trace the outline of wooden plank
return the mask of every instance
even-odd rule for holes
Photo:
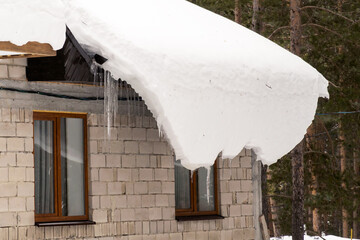
[[[0,55],[0,59],[19,58],[34,58],[45,57],[44,55],[28,54],[16,54],[12,55]]]
[[[0,41],[0,50],[14,52],[14,55],[17,56],[24,54],[29,54],[35,57],[52,56],[56,56],[56,51],[54,51],[50,44],[47,43],[29,42],[21,46],[18,46],[8,41]],[[11,55],[5,55],[8,56],[13,56]],[[21,53],[22,54],[17,54],[17,53]]]
[[[263,240],[270,240],[270,237],[267,225],[265,218],[264,214],[263,216],[262,214],[259,218],[260,225],[261,229],[261,233],[262,233]]]

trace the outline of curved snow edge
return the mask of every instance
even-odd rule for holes
[[[326,79],[312,67],[296,56],[265,38],[250,31],[228,20],[181,0],[155,0],[151,2],[136,0],[120,1],[117,9],[107,1],[102,5],[103,9],[97,9],[98,5],[94,0],[76,0],[68,3],[67,16],[67,24],[80,43],[90,46],[109,60],[104,64],[104,68],[110,71],[115,78],[120,78],[129,82],[142,97],[158,123],[159,130],[163,131],[175,152],[177,159],[181,159],[184,166],[190,169],[211,165],[220,152],[224,158],[234,158],[244,147],[253,148],[259,159],[268,164],[273,163],[293,148],[302,139],[313,119],[317,105],[318,97],[328,97]],[[186,31],[181,32],[180,37],[176,26],[181,18],[177,15],[186,16],[191,24],[186,26]],[[137,8],[138,1],[142,4],[143,8]],[[247,48],[235,47],[246,44]],[[183,18],[182,24],[188,24]],[[149,18],[153,21],[142,21]]]

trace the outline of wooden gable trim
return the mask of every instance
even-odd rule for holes
[[[25,58],[35,57],[56,56],[56,51],[54,51],[50,44],[47,43],[29,42],[21,46],[18,46],[8,41],[0,41],[0,50],[3,51],[13,52],[15,54],[7,55],[0,55],[0,59],[11,58],[16,58],[27,57]]]

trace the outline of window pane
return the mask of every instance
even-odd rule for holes
[[[176,209],[190,209],[191,207],[191,193],[190,180],[190,176],[191,172],[182,166],[180,160],[176,160],[175,163],[175,195]]]
[[[55,201],[54,192],[54,171],[53,136],[53,121],[34,120],[34,147],[35,169],[35,210],[36,214],[46,214],[55,213],[54,208],[54,199]]]
[[[208,176],[208,171],[207,169],[203,167],[198,169],[198,174],[197,172],[198,180],[197,178],[198,200],[197,204],[199,212],[200,211],[214,211],[215,209],[215,205],[214,186],[214,169],[213,165],[210,169],[210,172]]]
[[[77,118],[61,118],[60,122],[61,136],[61,172],[62,216],[76,216],[85,215],[84,196],[85,183],[84,180],[84,142],[83,119]]]

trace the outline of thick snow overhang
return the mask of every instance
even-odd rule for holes
[[[303,137],[315,114],[318,97],[328,97],[326,79],[312,67],[298,57],[265,38],[235,23],[194,5],[184,0],[120,0],[105,0],[100,3],[95,0],[63,0],[65,11],[65,21],[77,40],[109,60],[102,66],[116,77],[128,81],[143,98],[156,119],[160,128],[168,138],[174,149],[177,157],[187,167],[192,169],[204,165],[211,165],[220,152],[224,158],[236,156],[245,147],[254,149],[259,159],[266,163],[272,163],[292,149]],[[48,34],[47,42],[56,45],[58,36],[65,35],[65,29],[59,28]],[[1,36],[12,42],[16,41],[18,36],[6,35],[9,31],[0,30]],[[32,13],[32,18],[40,18],[44,12],[40,9]],[[40,40],[30,34],[21,37],[33,41]],[[26,2],[22,0],[25,5],[34,5]],[[62,10],[59,3],[58,13]],[[51,2],[43,0],[45,5]]]

